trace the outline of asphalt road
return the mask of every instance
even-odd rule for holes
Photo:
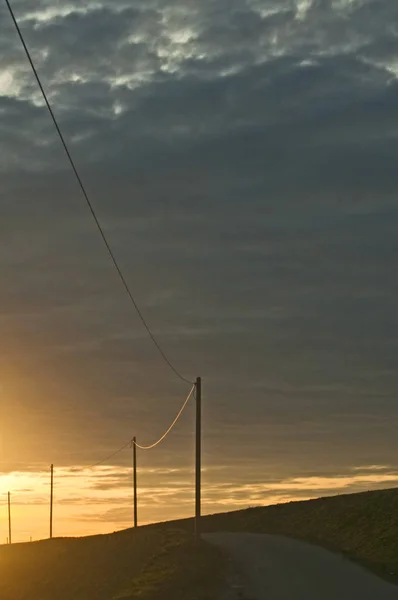
[[[229,579],[224,600],[398,600],[398,587],[384,581],[340,556],[309,544],[286,538],[261,534],[239,533],[216,533],[203,536],[209,541],[225,549],[231,558]]]

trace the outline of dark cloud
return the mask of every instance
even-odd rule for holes
[[[255,480],[268,468],[286,478],[305,468],[338,471],[354,464],[390,464],[395,446],[397,337],[395,266],[398,256],[397,229],[397,57],[396,6],[389,1],[280,2],[122,2],[59,6],[49,1],[30,5],[22,0],[15,7],[59,119],[117,257],[151,326],[178,367],[191,377],[202,374],[206,383],[206,461],[212,465],[236,463],[239,479],[250,462]],[[58,460],[65,464],[91,463],[135,433],[151,442],[175,414],[185,394],[161,364],[122,291],[79,193],[3,6],[0,10],[0,140],[2,181],[0,274],[1,376],[4,402],[11,405],[4,419],[10,462]],[[191,454],[183,455],[181,447],[191,448],[192,414],[160,454],[144,460],[159,466],[190,464]]]

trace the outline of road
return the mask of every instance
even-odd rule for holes
[[[216,533],[204,535],[205,539],[227,551],[231,559],[228,587],[222,600],[398,600],[398,587],[384,581],[340,556],[309,544],[286,538],[261,534],[239,533]]]

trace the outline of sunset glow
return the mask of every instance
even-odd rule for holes
[[[103,467],[92,470],[77,467],[56,470],[55,488],[54,532],[56,536],[76,536],[105,533],[132,526],[132,500],[131,468]],[[304,477],[292,478],[279,482],[248,482],[242,485],[233,484],[228,478],[228,472],[224,469],[205,470],[204,511],[209,514],[256,506],[314,498],[320,495],[330,495],[398,486],[398,473],[384,466],[372,466],[352,469],[351,473],[334,477]],[[18,541],[29,541],[48,537],[50,480],[48,473],[29,471],[0,475],[0,491],[2,502],[0,525],[0,542],[4,543],[8,534],[6,490],[12,490],[12,512],[13,540]],[[139,491],[140,524],[193,516],[193,473],[183,469],[148,469],[140,474],[141,485]]]

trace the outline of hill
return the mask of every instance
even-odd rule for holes
[[[131,529],[111,534],[81,538],[64,538],[0,547],[0,600],[171,600],[177,598],[189,598],[193,600],[212,600],[216,598],[218,588],[222,582],[223,558],[218,550],[204,542],[197,546],[186,532],[168,527],[142,528],[138,530]]]
[[[177,598],[189,600],[218,600],[226,562],[224,556],[212,546],[203,542],[196,546],[192,540],[193,520],[183,520],[152,525],[105,535],[82,538],[69,538],[0,547],[0,600],[111,600],[171,600]],[[208,531],[243,531],[283,535],[307,541],[342,554],[370,569],[380,576],[398,583],[398,489],[392,489],[256,508],[208,516],[203,519],[203,530]]]

